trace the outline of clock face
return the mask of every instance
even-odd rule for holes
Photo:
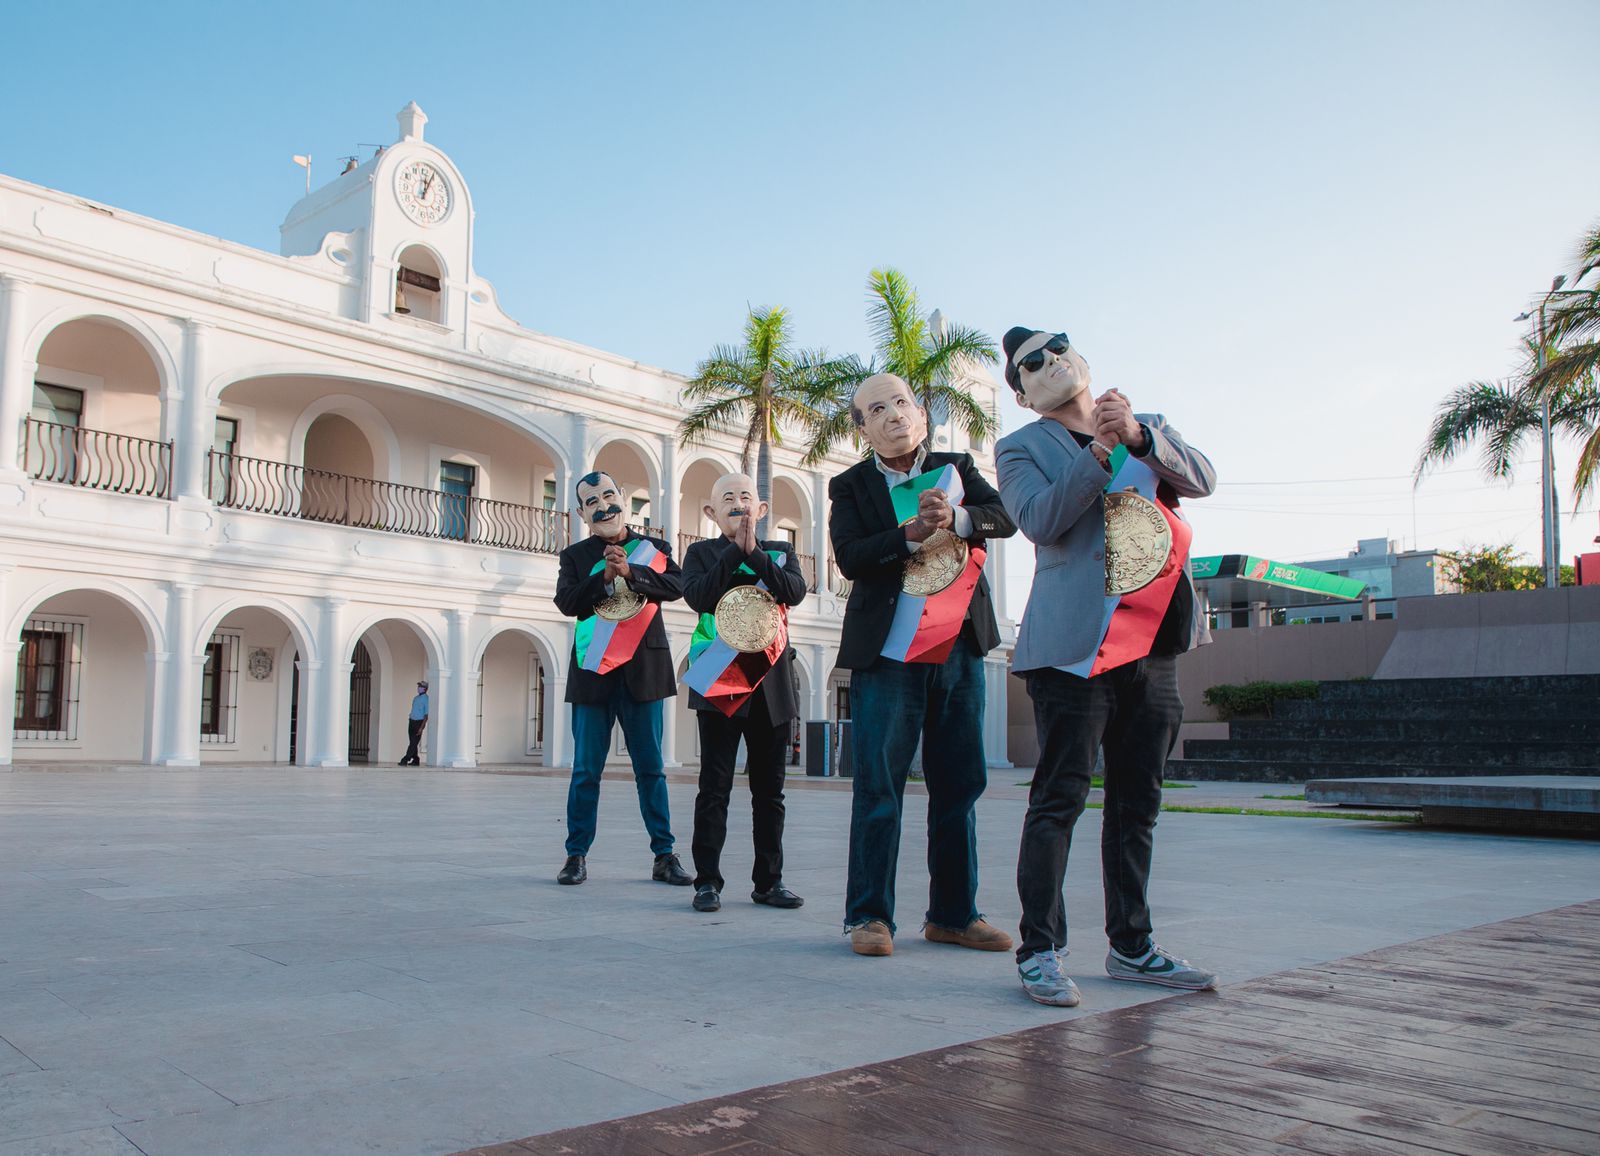
[[[405,163],[398,171],[396,177],[396,194],[401,206],[408,216],[420,224],[427,225],[437,224],[447,216],[452,204],[452,194],[447,180],[437,167],[427,162],[418,160]]]

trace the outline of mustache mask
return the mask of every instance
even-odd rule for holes
[[[603,509],[598,509],[591,517],[591,522],[596,523],[609,518],[614,515],[620,515],[623,511],[619,505],[614,504]]]

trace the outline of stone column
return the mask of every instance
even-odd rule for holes
[[[205,648],[192,636],[195,629],[194,598],[198,586],[190,583],[170,582],[167,620],[168,654],[163,709],[163,754],[159,761],[168,766],[199,766],[200,700]]]
[[[0,479],[20,482],[22,475],[22,460],[19,452],[23,421],[32,404],[34,364],[25,358],[23,343],[25,339],[31,282],[13,274],[2,274],[0,278]]]
[[[576,543],[582,539],[584,521],[576,501],[574,490],[577,480],[590,472],[592,465],[589,461],[589,419],[587,414],[572,414],[569,447],[569,454],[572,465],[572,473],[565,497],[569,509],[571,542]]]
[[[317,738],[305,765],[332,768],[348,766],[348,741],[350,677],[354,664],[342,638],[343,609],[349,601],[341,596],[331,595],[320,598],[321,612],[317,643],[319,662],[313,664],[308,700],[315,699],[317,706],[315,721],[308,732]]]
[[[547,672],[547,712],[545,718],[545,765],[549,767],[571,767],[573,746],[571,727],[571,711],[565,700],[567,678],[565,673]]]
[[[18,657],[20,650],[20,636],[0,636],[0,703],[14,704],[16,695],[16,677]],[[7,593],[8,580],[15,567],[9,563],[0,563],[0,623],[8,622],[10,615],[10,605]],[[0,727],[0,766],[9,766],[12,762],[14,735],[14,726],[9,723]]]
[[[677,441],[673,434],[661,434],[662,456],[661,494],[657,507],[662,536],[669,544],[674,558],[681,562],[681,554],[676,535],[678,531],[678,508],[681,486],[678,474]]]
[[[442,726],[437,735],[438,744],[433,753],[437,764],[452,767],[476,767],[476,694],[479,673],[472,668],[468,645],[472,613],[452,607],[447,613],[446,660],[450,671],[442,689]]]
[[[683,765],[677,756],[678,706],[678,698],[670,697],[663,700],[663,732],[662,743],[663,763],[665,768],[675,768]],[[688,693],[680,688],[680,694]]]
[[[826,647],[821,644],[811,644],[813,676],[812,680],[810,712],[806,717],[810,720],[825,720],[829,718],[828,707],[829,686],[832,669],[826,658]]]
[[[191,318],[184,321],[184,343],[180,417],[175,445],[176,495],[180,500],[191,503],[206,502],[205,470],[208,450],[213,446],[216,406],[206,395],[207,346],[212,328],[207,323]]]
[[[818,592],[824,592],[828,589],[827,580],[828,535],[827,524],[828,503],[827,498],[827,479],[821,471],[811,471],[812,489],[812,504],[811,551],[815,559]]]

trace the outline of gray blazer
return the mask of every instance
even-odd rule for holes
[[[1003,503],[1025,537],[1035,544],[1035,571],[1027,607],[1021,622],[1011,669],[1018,672],[1069,665],[1084,659],[1096,649],[1105,589],[1103,489],[1109,475],[1089,451],[1080,447],[1069,431],[1055,421],[1043,418],[1001,439],[996,446],[998,481]],[[1142,459],[1180,498],[1209,496],[1216,486],[1215,471],[1207,456],[1189,446],[1161,415],[1135,414],[1150,434],[1152,447]],[[1178,592],[1187,619],[1182,636],[1187,650],[1210,639],[1190,575],[1183,573]]]

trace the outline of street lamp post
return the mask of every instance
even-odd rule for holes
[[[1557,588],[1560,584],[1560,562],[1559,527],[1553,461],[1550,394],[1548,390],[1541,395],[1541,444],[1542,448],[1541,495],[1542,549],[1546,588]],[[1531,310],[1518,315],[1515,320],[1524,321],[1537,317],[1535,373],[1545,367],[1546,351],[1545,312],[1549,300],[1565,283],[1565,275],[1558,275],[1553,280],[1550,289],[1540,301],[1536,312]]]

